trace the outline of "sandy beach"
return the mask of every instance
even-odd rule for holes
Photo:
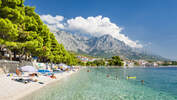
[[[50,77],[46,76],[41,76],[36,79],[39,81],[37,82],[33,82],[26,84],[22,83],[14,81],[14,80],[11,79],[15,77],[7,77],[7,75],[3,74],[4,75],[0,75],[0,100],[18,100],[26,96],[31,94],[31,93],[36,91],[43,87],[44,87],[54,82],[56,82],[64,78],[66,78],[73,74],[77,72],[78,71],[68,71],[70,72],[66,72],[55,74],[55,75],[57,79],[51,79]],[[38,82],[42,82],[45,84],[39,84]]]

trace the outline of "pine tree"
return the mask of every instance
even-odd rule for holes
[[[21,56],[21,57],[25,55],[26,55],[26,57],[30,55],[39,57],[41,61],[48,61],[58,63],[66,63],[72,65],[77,63],[77,59],[73,55],[66,51],[63,45],[58,43],[53,33],[51,33],[48,27],[41,20],[39,15],[35,13],[35,8],[33,7],[28,6],[24,6],[24,0],[0,0],[0,45],[5,45],[6,47],[9,51],[14,53],[15,58],[17,54]]]

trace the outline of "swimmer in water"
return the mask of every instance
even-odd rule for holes
[[[90,72],[90,70],[87,70],[87,72]]]
[[[117,81],[118,77],[116,74],[116,79]]]
[[[109,77],[109,74],[106,76]]]
[[[144,85],[144,80],[141,80],[141,84]]]

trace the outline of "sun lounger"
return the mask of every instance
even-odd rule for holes
[[[45,84],[42,82],[37,82],[40,84]]]
[[[21,78],[17,79],[12,79],[18,82],[20,82],[26,84],[32,81],[31,79],[26,79]]]
[[[11,79],[16,81],[19,82],[26,84],[32,82],[37,82],[39,80],[34,79],[36,80],[31,79],[26,79],[20,78],[16,79]]]

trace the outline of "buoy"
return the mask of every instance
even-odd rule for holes
[[[136,79],[136,77],[133,77],[127,76],[127,80],[130,79]]]

